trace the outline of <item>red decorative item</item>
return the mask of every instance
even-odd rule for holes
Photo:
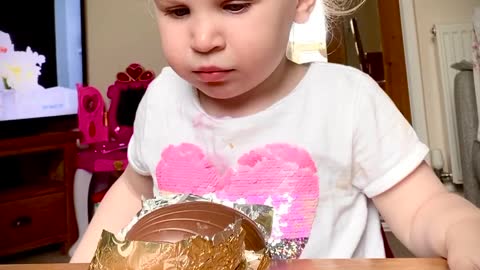
[[[125,72],[121,72],[117,73],[117,81],[123,82],[140,81],[148,82],[148,84],[154,78],[154,74],[152,71],[146,70],[139,64],[135,63],[132,64],[131,64],[127,67]]]
[[[117,79],[118,81],[129,82],[130,80],[130,79],[129,75],[123,72],[117,74]]]
[[[99,95],[95,94],[96,95],[85,95],[82,99],[82,107],[89,113],[91,113],[95,111],[96,108],[97,110],[99,103]],[[101,106],[104,107],[104,104]],[[101,96],[100,97],[101,99]]]

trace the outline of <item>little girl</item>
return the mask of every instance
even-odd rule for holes
[[[460,197],[446,191],[424,160],[428,150],[390,100],[371,78],[355,69],[329,63],[295,64],[286,58],[286,49],[292,22],[307,22],[316,0],[155,0],[157,17],[164,53],[169,64],[151,84],[137,111],[133,135],[128,148],[129,166],[108,192],[73,257],[71,262],[89,262],[92,258],[102,229],[118,233],[141,208],[141,197],[153,197],[164,193],[214,194],[220,199],[273,205],[280,215],[280,228],[276,236],[282,239],[306,241],[300,258],[329,258],[384,257],[378,210],[400,240],[418,256],[439,256],[447,258],[453,270],[480,269],[480,211]]]

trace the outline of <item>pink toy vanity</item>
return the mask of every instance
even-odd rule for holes
[[[88,206],[90,185],[94,173],[109,172],[122,172],[128,164],[127,155],[128,143],[133,132],[133,124],[137,107],[149,84],[154,78],[154,72],[145,69],[139,64],[134,63],[128,66],[126,70],[117,74],[115,83],[108,87],[107,96],[110,100],[110,106],[107,107],[100,91],[92,86],[77,85],[78,97],[78,119],[81,138],[78,143],[79,149],[77,157],[77,168],[74,179],[74,204],[80,240],[88,226],[89,216]],[[78,245],[79,239],[70,250],[68,254],[72,255]]]

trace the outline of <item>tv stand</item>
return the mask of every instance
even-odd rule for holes
[[[0,212],[2,216],[0,220],[0,256],[10,255],[39,247],[57,243],[63,243],[62,251],[66,252],[75,241],[78,235],[73,205],[73,179],[76,160],[76,141],[79,133],[72,131],[64,131],[62,132],[42,133],[37,135],[5,139],[0,139]]]

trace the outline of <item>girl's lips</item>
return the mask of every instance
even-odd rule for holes
[[[204,67],[206,68],[201,68],[193,72],[197,77],[200,81],[207,83],[218,82],[224,81],[226,78],[233,70],[223,69],[218,68],[214,67]]]

